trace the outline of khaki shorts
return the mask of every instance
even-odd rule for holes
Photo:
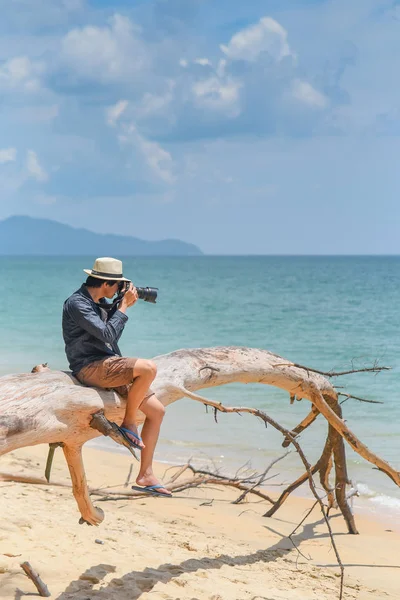
[[[79,371],[76,377],[81,383],[87,386],[108,389],[113,389],[122,396],[126,396],[135,378],[133,374],[134,367],[138,359],[115,356],[114,356],[91,363]],[[145,395],[144,400],[155,394],[150,388]]]

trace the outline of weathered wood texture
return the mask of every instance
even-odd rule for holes
[[[347,427],[342,419],[336,391],[328,379],[317,373],[298,367],[279,356],[265,350],[242,347],[222,347],[218,348],[183,349],[153,359],[157,365],[158,373],[152,387],[163,404],[167,406],[185,396],[198,401],[204,400],[196,394],[197,390],[236,382],[268,384],[286,390],[291,397],[303,398],[312,402],[314,409],[313,414],[304,420],[300,430],[312,423],[316,414],[321,413],[330,424],[330,430],[335,433],[332,449],[336,473],[336,496],[344,515],[348,509],[343,489],[347,482],[347,478],[343,438],[358,453],[386,473],[396,484],[400,486],[400,474],[387,463],[371,452]],[[108,419],[118,424],[122,422],[125,407],[124,402],[115,392],[81,386],[68,372],[54,371],[39,369],[37,373],[8,375],[0,378],[0,455],[21,447],[39,444],[62,442],[72,479],[74,495],[83,519],[96,526],[104,519],[101,511],[93,507],[88,493],[81,455],[82,444],[101,434],[89,425],[94,414],[102,410]],[[329,455],[323,462],[325,471],[330,459]]]
[[[32,567],[29,562],[23,562],[20,566],[24,571],[28,578],[31,579],[37,589],[40,596],[43,597],[50,597],[51,595],[48,589],[46,584],[42,581],[39,575]]]

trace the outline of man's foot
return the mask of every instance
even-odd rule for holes
[[[137,486],[132,486],[135,490],[141,489],[145,492],[154,493],[152,494],[157,495],[172,496],[171,492],[163,486],[163,484],[154,476],[148,476],[138,477],[136,480]],[[156,488],[153,486],[157,486]]]
[[[141,449],[145,448],[145,446],[138,432],[137,426],[134,424],[130,424],[122,423],[120,427],[128,438],[132,441],[133,445],[139,449]]]

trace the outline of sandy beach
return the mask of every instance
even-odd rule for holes
[[[37,595],[36,588],[23,572],[19,563],[29,561],[47,585],[53,598],[60,600],[114,599],[269,600],[313,599],[326,600],[338,598],[339,572],[326,530],[317,507],[294,537],[304,557],[295,550],[287,536],[302,519],[312,502],[305,499],[291,498],[273,519],[261,518],[267,504],[252,500],[236,506],[229,502],[238,495],[234,490],[219,490],[215,488],[194,489],[175,495],[174,499],[152,498],[96,502],[106,513],[104,522],[97,528],[78,524],[79,515],[70,488],[43,486],[2,481],[0,485],[0,597],[12,599]],[[344,598],[361,600],[398,599],[400,564],[400,534],[395,527],[356,517],[361,535],[347,536],[343,519],[334,513],[331,522],[346,571]],[[124,486],[131,462],[129,456],[87,448],[83,454],[90,486]],[[2,457],[1,472],[43,476],[47,445],[22,449]],[[52,476],[54,481],[69,481],[62,451],[57,451]],[[161,475],[166,466],[158,465]]]

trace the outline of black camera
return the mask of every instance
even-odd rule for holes
[[[137,295],[138,293],[138,298],[144,300],[145,302],[156,303],[158,292],[158,288],[146,287],[136,287]],[[125,293],[130,287],[130,282],[123,281],[119,283],[118,292],[118,299],[117,297],[118,302],[121,301]]]

